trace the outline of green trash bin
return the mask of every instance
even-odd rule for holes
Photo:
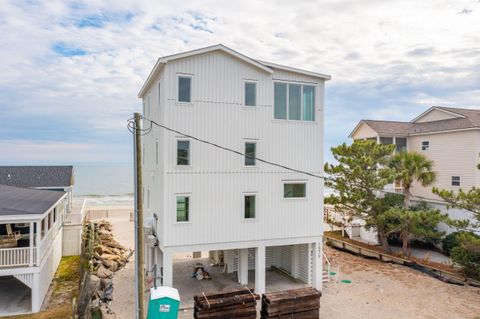
[[[180,299],[179,294],[177,289],[163,286],[164,287],[151,288],[147,319],[177,319],[179,310]]]

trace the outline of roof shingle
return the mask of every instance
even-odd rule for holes
[[[20,215],[43,214],[64,196],[65,192],[24,188],[0,185],[0,216],[11,215]]]
[[[68,187],[73,185],[74,181],[73,170],[73,166],[0,166],[0,184],[4,185],[27,188],[44,187]]]

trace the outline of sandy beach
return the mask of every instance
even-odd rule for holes
[[[340,280],[346,279],[351,280],[351,284],[330,282],[325,285],[321,302],[321,319],[383,319],[387,318],[464,319],[475,319],[480,318],[480,288],[458,286],[444,283],[427,275],[403,266],[385,263],[378,261],[365,259],[325,247],[325,252],[330,259],[335,270],[338,264],[340,271],[339,276]],[[133,318],[134,310],[134,256],[125,268],[116,273],[113,280],[114,286],[113,300],[109,307],[115,312],[107,318]],[[118,241],[128,248],[134,246],[133,237],[133,223],[130,219],[131,206],[108,206],[109,213],[108,220],[113,224],[113,231]],[[192,318],[192,311],[181,312],[179,318]],[[92,207],[86,210],[105,210],[105,206]]]

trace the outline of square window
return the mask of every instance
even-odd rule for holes
[[[245,166],[255,166],[256,164],[255,158],[256,156],[256,143],[248,142],[246,142],[245,145]]]
[[[429,150],[429,141],[422,141],[421,148],[422,151],[426,151]]]
[[[190,141],[180,140],[178,141],[177,142],[177,165],[182,165],[180,166],[186,165],[190,165]]]
[[[245,106],[256,106],[256,83],[250,82],[245,82]]]
[[[451,185],[454,186],[460,186],[460,176],[452,176],[452,178]]]
[[[244,200],[244,218],[247,219],[251,219],[255,218],[255,195],[245,195]]]
[[[306,184],[304,183],[285,183],[284,186],[284,198],[305,198],[306,196]]]
[[[191,77],[179,77],[178,80],[178,101],[181,102],[191,102]]]
[[[189,197],[187,196],[177,196],[176,199],[176,221],[179,222],[188,222],[189,220]]]

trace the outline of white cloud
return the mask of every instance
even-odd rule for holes
[[[160,56],[218,43],[222,43],[254,58],[300,67],[333,75],[332,82],[328,83],[327,90],[340,96],[328,95],[327,106],[335,109],[327,112],[327,125],[335,126],[335,137],[328,137],[333,141],[345,140],[349,127],[340,132],[339,124],[356,122],[332,113],[357,114],[359,118],[378,113],[387,118],[411,117],[436,101],[449,105],[473,107],[480,104],[478,89],[480,66],[480,4],[475,0],[448,1],[381,0],[347,1],[238,1],[204,0],[164,1],[152,0],[130,1],[97,1],[69,2],[59,0],[41,1],[0,1],[0,117],[5,118],[32,118],[49,115],[60,121],[67,118],[85,129],[74,136],[62,136],[69,143],[76,143],[79,136],[94,134],[125,134],[125,120],[141,107],[136,95],[155,61]],[[52,48],[57,42],[84,50],[88,54],[68,57],[54,52]],[[105,18],[100,28],[78,27],[78,22],[93,15]],[[466,9],[471,11],[467,14],[458,14]]]

